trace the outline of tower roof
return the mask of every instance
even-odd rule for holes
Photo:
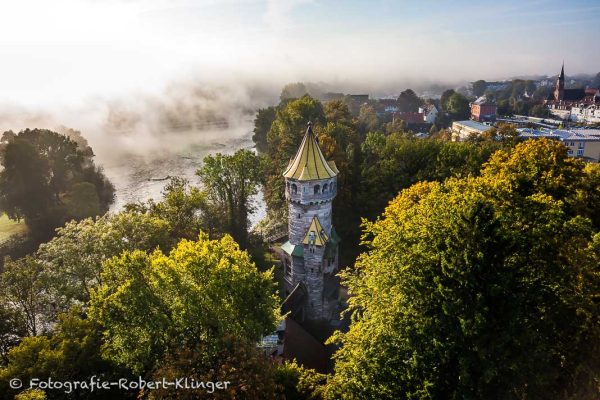
[[[559,79],[562,80],[564,80],[564,62],[563,62],[560,75],[559,74]]]
[[[331,178],[336,176],[338,172],[333,162],[328,163],[323,155],[312,130],[312,125],[309,121],[305,135],[295,156],[282,175],[286,178],[295,179],[301,181],[318,180]]]
[[[317,216],[314,216],[306,234],[303,241],[303,244],[314,244],[318,246],[323,246],[328,242],[329,238],[324,231],[320,222]]]

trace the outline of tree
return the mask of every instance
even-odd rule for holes
[[[232,155],[224,155],[219,153],[204,158],[204,164],[197,172],[210,198],[222,212],[226,223],[226,231],[230,233],[243,249],[248,247],[248,235],[249,215],[254,211],[252,197],[258,193],[258,188],[263,178],[263,166],[260,158],[250,151],[246,150],[239,150]]]
[[[18,220],[25,218],[30,226],[37,227],[54,206],[54,201],[49,183],[50,173],[48,161],[38,154],[33,146],[24,140],[20,139],[14,139],[6,144],[2,155],[4,169],[0,173],[0,210],[6,213],[10,218]]]
[[[543,117],[548,117],[550,114],[548,109],[544,106],[540,104],[537,104],[532,107],[529,111],[529,115],[531,116],[545,118]]]
[[[67,218],[72,218],[78,220],[91,216],[99,215],[101,212],[100,200],[97,193],[96,188],[93,184],[86,182],[81,182],[73,185],[70,192],[65,197],[64,203],[68,211]]]
[[[36,262],[42,267],[46,282],[43,288],[45,295],[49,297],[48,303],[52,303],[57,309],[46,318],[54,320],[57,312],[65,312],[74,304],[87,304],[93,289],[101,283],[101,267],[103,262],[126,251],[141,250],[151,251],[158,248],[168,251],[175,242],[171,239],[169,225],[166,221],[152,215],[123,212],[115,215],[107,215],[95,220],[88,218],[79,222],[72,221],[57,230],[56,237],[39,248]]]
[[[474,96],[478,97],[482,96],[485,92],[487,88],[487,82],[484,80],[479,80],[472,83],[472,92]]]
[[[114,197],[114,188],[99,169],[95,167],[92,159],[93,153],[89,147],[81,149],[77,143],[66,136],[45,129],[27,129],[14,136],[13,132],[3,135],[3,145],[0,149],[4,169],[0,173],[0,211],[6,212],[11,218],[24,219],[38,243],[51,237],[55,228],[72,218],[79,219],[104,213],[112,202]]]
[[[478,136],[476,140],[488,140],[492,141],[496,140],[500,140],[509,147],[513,146],[520,140],[519,133],[517,130],[515,125],[507,123],[499,123],[498,125],[493,127],[487,131]]]
[[[597,73],[591,83],[591,87],[594,88],[600,88],[600,72],[598,73]]]
[[[25,322],[17,310],[16,310],[7,303],[3,302],[0,305],[0,367],[5,366],[8,362],[8,354],[11,348],[12,348],[18,344],[23,336],[26,336],[27,332]]]
[[[137,251],[125,253],[104,263],[102,274],[102,285],[92,293],[90,316],[105,328],[105,356],[119,364],[132,369],[135,373],[153,370],[165,357],[186,349],[200,352],[199,356],[214,360],[224,347],[226,337],[231,336],[242,341],[255,342],[274,329],[279,312],[277,297],[273,294],[274,284],[271,272],[259,272],[246,253],[242,251],[229,235],[219,240],[210,240],[202,234],[196,242],[182,240],[168,256],[157,250],[152,253]]]
[[[102,337],[102,327],[96,324],[84,315],[76,308],[60,316],[54,334],[50,336],[27,337],[17,346],[11,349],[8,356],[8,365],[0,371],[0,399],[12,399],[9,395],[14,395],[16,391],[9,389],[9,379],[17,378],[24,382],[29,382],[33,377],[44,381],[50,378],[55,382],[88,381],[93,375],[106,381],[115,381],[121,378],[132,379],[131,375],[128,371],[119,368],[109,361],[103,359],[101,355]],[[91,391],[87,389],[79,389],[75,388],[71,394],[66,394],[59,390],[48,390],[47,396],[52,399],[74,398],[97,399],[110,399],[115,398],[126,399],[134,397],[134,393],[116,389]]]
[[[378,130],[380,126],[380,122],[375,109],[371,104],[365,104],[360,107],[358,118],[358,129],[363,136],[370,132]]]
[[[600,244],[599,226],[593,225],[598,213],[598,198],[590,192],[590,182],[598,182],[597,166],[590,167],[567,156],[565,147],[559,142],[540,140],[520,143],[511,152],[497,151],[483,169],[480,177],[417,184],[402,192],[388,207],[379,221],[365,225],[370,250],[360,256],[355,268],[343,274],[343,280],[352,296],[349,300],[354,320],[348,333],[336,335],[335,341],[342,347],[336,354],[335,374],[327,384],[328,398],[377,398],[381,399],[424,398],[532,398],[556,399],[596,397],[600,369],[596,355],[600,346],[597,294],[599,286]]]
[[[407,89],[401,93],[398,98],[397,103],[399,111],[404,112],[417,112],[419,107],[423,104],[422,99],[417,96],[415,92],[411,89]]]
[[[255,144],[258,151],[262,153],[267,152],[268,146],[267,136],[272,124],[275,119],[276,115],[276,111],[275,107],[269,107],[267,108],[258,110],[256,117],[254,121],[254,133],[252,139]]]
[[[304,83],[299,82],[295,83],[290,83],[284,86],[280,95],[280,99],[282,102],[288,100],[293,99],[297,99],[309,94],[309,93]]]
[[[45,316],[49,314],[49,310],[53,305],[49,302],[46,290],[47,284],[47,278],[43,266],[31,256],[26,257],[15,261],[9,259],[5,264],[5,269],[0,278],[0,299],[13,310],[17,312],[19,321],[16,327],[20,324],[24,325],[28,334],[34,336],[43,333],[47,327]]]
[[[448,111],[448,102],[450,98],[456,92],[452,89],[446,89],[442,94],[440,100],[440,104],[442,108],[442,110],[447,111]]]
[[[347,103],[342,100],[334,100],[326,103],[324,109],[325,118],[328,122],[345,125],[346,126],[352,126],[353,123],[351,114]]]
[[[227,388],[216,389],[211,393],[210,389],[203,388],[196,390],[179,390],[175,388],[163,388],[150,392],[149,399],[153,400],[166,399],[188,400],[205,399],[236,399],[240,398],[273,400],[280,399],[280,389],[276,380],[276,365],[256,348],[255,343],[247,342],[229,336],[223,339],[224,343],[215,356],[206,356],[215,351],[202,344],[196,349],[182,349],[173,356],[168,356],[152,374],[156,380],[160,380],[164,377],[168,380],[176,380],[183,376],[189,377],[204,382],[228,382]]]
[[[449,97],[447,105],[447,110],[451,115],[453,119],[458,120],[467,119],[470,115],[470,108],[468,99],[462,95],[458,93],[454,93]]]
[[[310,369],[306,369],[299,365],[295,360],[290,362],[286,361],[277,368],[277,380],[283,388],[284,396],[285,400],[317,400],[322,398],[323,394],[323,386],[327,376]]]
[[[200,231],[207,233],[211,237],[219,237],[226,232],[223,222],[220,218],[220,204],[215,204],[210,201],[208,192],[197,187],[191,186],[187,180],[177,177],[173,177],[162,191],[163,199],[159,202],[150,199],[146,206],[134,205],[127,206],[132,210],[148,214],[166,221],[169,225],[170,234],[175,243],[183,238],[192,240],[196,238]]]

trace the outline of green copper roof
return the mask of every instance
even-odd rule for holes
[[[309,123],[306,133],[295,157],[290,163],[282,175],[286,178],[293,179],[300,181],[318,180],[331,178],[336,176],[338,172],[333,162],[328,163],[323,155],[315,137],[313,133],[311,124]]]
[[[303,246],[295,245],[291,244],[289,241],[286,241],[281,247],[282,250],[288,254],[294,256],[299,257],[303,257],[303,253],[304,249]]]

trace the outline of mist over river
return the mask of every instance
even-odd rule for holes
[[[188,179],[191,184],[200,185],[199,179],[195,173],[201,167],[203,158],[207,155],[218,153],[231,154],[240,149],[254,149],[252,138],[253,119],[248,119],[238,126],[234,127],[223,126],[211,128],[210,132],[203,129],[196,129],[172,132],[165,132],[165,147],[151,150],[143,154],[125,154],[119,157],[98,155],[95,162],[103,167],[106,175],[115,187],[116,192],[115,201],[111,207],[110,212],[118,212],[128,203],[144,202],[150,199],[160,200],[164,186],[169,182],[168,178],[177,176]],[[266,215],[265,205],[261,193],[255,197],[256,212],[250,216],[252,227]]]

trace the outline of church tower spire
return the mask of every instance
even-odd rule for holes
[[[564,86],[565,86],[564,82],[565,78],[564,69],[564,60],[563,62],[560,74],[558,78],[557,79],[556,85],[554,91],[554,97],[555,101],[559,101],[563,100],[564,96]]]
[[[338,267],[338,248],[339,238],[332,224],[332,203],[337,193],[337,176],[339,172],[333,161],[326,161],[309,122],[299,149],[283,173],[285,181],[285,194],[288,205],[288,240],[282,247],[282,259],[287,294],[299,291],[303,293],[303,307],[306,318],[313,320],[331,320],[337,306],[337,299],[327,288],[335,288],[335,273]]]

